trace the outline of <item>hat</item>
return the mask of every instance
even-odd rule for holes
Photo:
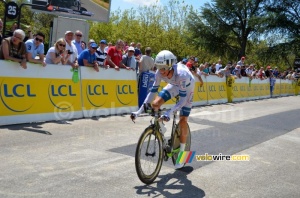
[[[106,40],[101,40],[100,43],[107,44]]]
[[[267,66],[267,69],[271,69],[271,66]]]
[[[66,31],[65,34],[66,35],[70,33],[75,34],[71,31]]]
[[[186,64],[188,60],[185,58],[181,61],[183,64]]]
[[[135,51],[134,46],[133,48],[132,46],[128,48],[128,51]]]
[[[99,47],[98,46],[96,43],[92,43],[91,42],[90,47],[95,48]]]
[[[245,59],[244,55],[242,58],[241,56],[241,59]]]
[[[195,57],[195,62],[198,62],[198,58]]]
[[[231,66],[232,62],[230,61],[226,64],[230,64]]]

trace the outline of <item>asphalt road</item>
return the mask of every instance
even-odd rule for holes
[[[299,153],[300,147],[300,96],[293,96],[229,104],[224,104],[198,107],[193,109],[190,119],[190,127],[192,131],[192,150],[201,155],[207,153],[213,155],[221,154],[226,155],[250,155],[250,161],[214,161],[200,162],[195,160],[180,171],[175,171],[170,161],[164,163],[159,176],[153,184],[147,186],[140,182],[135,172],[134,155],[137,140],[141,132],[149,124],[150,116],[140,117],[135,124],[130,121],[128,115],[66,121],[39,123],[5,126],[0,127],[0,197],[61,197],[65,198],[84,197],[220,197],[300,197],[299,184],[300,174],[299,169],[300,157]],[[166,127],[170,129],[170,122]]]

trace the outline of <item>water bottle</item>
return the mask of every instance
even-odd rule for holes
[[[160,131],[163,135],[167,130],[167,129],[163,123],[161,122],[159,122],[160,127]]]

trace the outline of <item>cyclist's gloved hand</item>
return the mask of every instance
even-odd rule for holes
[[[162,120],[167,122],[170,121],[170,116],[166,114],[163,115],[159,118],[162,119]]]
[[[136,112],[132,112],[130,116],[131,119],[134,120],[138,117],[139,114]]]

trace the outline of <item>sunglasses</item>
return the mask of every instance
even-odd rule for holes
[[[36,37],[35,40],[41,42],[43,42],[43,39],[40,39]]]
[[[82,35],[81,35],[77,35],[75,36],[82,37]]]
[[[22,38],[14,35],[14,37],[20,40],[22,40]]]
[[[97,50],[97,47],[92,47],[92,49]]]
[[[58,45],[64,47],[67,45],[61,44]]]

